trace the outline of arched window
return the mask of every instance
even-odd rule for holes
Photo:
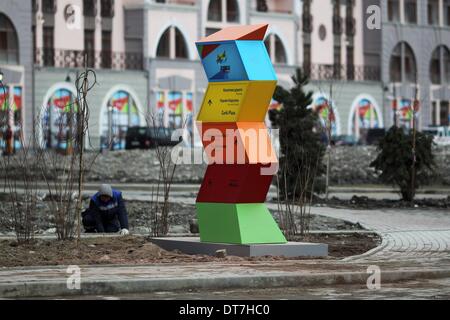
[[[172,26],[165,30],[159,41],[157,48],[156,56],[159,57],[174,59],[175,58],[188,58],[188,51],[186,42],[184,37],[180,30],[176,27]]]
[[[104,149],[111,149],[116,150],[125,148],[126,140],[126,134],[129,127],[138,126],[140,125],[140,119],[136,103],[135,101],[129,92],[122,90],[118,90],[109,97],[107,105],[103,107],[101,117],[101,147]]]
[[[361,96],[354,100],[352,107],[349,121],[350,129],[350,134],[358,138],[365,133],[367,133],[367,130],[373,128],[381,128],[381,115],[377,106],[375,102],[371,97]]]
[[[433,84],[446,84],[450,83],[450,51],[447,47],[442,45],[435,49],[432,55],[430,65],[430,79]]]
[[[4,14],[0,13],[0,63],[7,64],[19,64],[19,52],[18,39],[16,31],[10,19]]]
[[[274,63],[281,64],[286,64],[287,62],[287,58],[285,49],[283,44],[281,40],[277,35],[273,34],[269,34],[266,38],[264,42],[272,62]]]
[[[391,82],[410,82],[415,83],[417,78],[417,69],[415,57],[413,52],[410,46],[406,42],[401,42],[394,48],[391,55],[390,64],[390,78]]]
[[[210,0],[208,8],[208,21],[215,22],[239,22],[239,9],[238,4],[236,0]]]
[[[318,114],[318,119],[324,134],[328,135],[328,130],[330,130],[330,135],[335,136],[340,134],[339,118],[338,111],[334,103],[322,94],[316,94],[311,105],[308,107]]]
[[[160,39],[158,44],[157,51],[157,57],[162,57],[169,58],[170,56],[170,38],[171,28],[168,28],[163,34]]]
[[[41,126],[43,137],[44,148],[51,148],[61,150],[67,150],[73,144],[77,126],[76,120],[77,104],[75,103],[76,97],[71,91],[65,88],[61,88],[54,91],[48,100],[41,116]]]

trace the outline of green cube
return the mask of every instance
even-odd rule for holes
[[[196,203],[201,242],[208,242],[238,244],[266,244],[285,243],[287,242],[283,234],[267,208],[263,203],[238,204],[218,203]]]

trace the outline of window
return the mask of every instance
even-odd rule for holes
[[[168,28],[163,34],[160,39],[159,42],[157,49],[157,54],[156,52],[157,57],[171,58],[170,57],[170,28]]]
[[[416,76],[417,70],[415,58],[411,48],[408,45],[404,44],[404,57],[405,71],[405,75],[406,81],[415,83],[416,81]]]
[[[43,143],[46,148],[52,148],[62,150],[67,150],[72,140],[72,137],[77,134],[77,129],[76,117],[73,117],[73,113],[75,105],[73,101],[75,98],[73,93],[63,87],[53,92],[46,105],[44,111],[41,115],[41,127],[43,135]]]
[[[334,0],[333,13],[333,33],[336,35],[338,35],[342,33],[343,29],[342,24],[342,20],[340,14],[340,0]]]
[[[354,0],[347,0],[346,8],[345,27],[345,32],[348,37],[352,37],[355,36],[356,32],[356,21],[354,17],[353,11],[354,5]]]
[[[441,101],[440,106],[440,112],[439,116],[440,120],[440,125],[443,126],[449,126],[450,124],[450,106],[448,101]]]
[[[114,17],[114,0],[101,0],[101,16],[104,18],[110,18]]]
[[[400,42],[394,49],[391,56],[390,65],[390,76],[391,82],[409,82],[416,83],[416,78],[417,70],[415,57],[413,52],[410,46],[404,42]]]
[[[84,47],[87,58],[87,65],[90,69],[91,68],[95,67],[95,41],[94,30],[90,30],[86,29],[84,32]]]
[[[312,21],[313,19],[311,13],[311,0],[304,0],[303,3],[303,12],[302,16],[303,32],[306,33],[311,33],[313,28],[312,25]]]
[[[430,67],[430,79],[433,84],[443,84],[443,82],[447,84],[450,83],[450,51],[447,47],[443,46],[439,46],[433,53],[431,58]]]
[[[393,52],[391,56],[390,65],[390,76],[391,82],[400,82],[402,81],[401,72],[401,45],[397,45]]]
[[[267,12],[268,10],[267,1],[265,0],[256,0],[256,10],[260,12]]]
[[[211,0],[209,4],[208,13],[208,20],[211,21],[216,21],[218,22],[222,21],[222,5],[221,0]]]
[[[303,67],[305,74],[310,75],[311,71],[311,44],[307,43],[305,43],[304,46],[303,51],[304,49],[303,56],[304,56],[303,59],[304,59],[303,63]]]
[[[388,20],[391,22],[399,22],[400,20],[400,7],[399,0],[388,0]]]
[[[97,1],[95,0],[83,0],[83,14],[88,17],[95,17],[97,13],[97,10],[96,5]]]
[[[219,31],[220,31],[220,29],[214,28],[206,28],[205,35],[206,37],[210,35]]]
[[[335,43],[334,48],[334,65],[336,66],[340,66],[341,64],[341,48],[340,43]]]
[[[333,77],[336,79],[340,79],[341,77],[341,63],[342,65],[341,58],[341,46],[340,42],[335,42],[334,47],[334,56],[333,73]]]
[[[52,27],[44,27],[43,30],[43,58],[44,66],[53,66],[54,64],[54,28]]]
[[[182,34],[178,28],[174,28],[175,30],[175,54],[176,58],[186,58],[188,57],[186,44],[184,38]]]
[[[187,44],[183,35],[179,29],[175,27],[170,27],[165,30],[159,41],[157,48],[156,56],[158,57],[174,59],[175,58],[183,58],[188,59],[188,49]]]
[[[444,0],[444,8],[443,12],[444,16],[444,23],[446,26],[450,26],[450,0]]]
[[[0,63],[11,64],[19,64],[19,54],[18,39],[16,31],[10,19],[5,15],[0,13]]]
[[[227,22],[239,22],[239,11],[238,4],[236,0],[228,0],[226,1],[227,11],[226,9],[227,15]]]
[[[381,116],[374,102],[370,97],[364,97],[354,101],[352,108],[352,114],[351,118],[352,120],[351,125],[352,129],[351,131],[354,136],[359,137],[363,136],[367,134],[367,130],[373,128],[379,128],[381,121],[380,122]]]
[[[208,8],[208,21],[217,22],[239,22],[239,9],[238,4],[236,0],[210,0]],[[224,12],[227,12],[225,17]]]
[[[412,24],[416,24],[417,22],[417,0],[404,0],[405,20],[406,23]]]
[[[435,126],[437,125],[437,119],[436,115],[437,109],[437,103],[436,101],[432,101],[431,104],[431,113],[432,125]]]
[[[111,68],[112,64],[112,38],[111,31],[102,30],[102,68]]]
[[[56,5],[56,0],[42,0],[42,12],[45,13],[52,14],[56,13],[57,6]]]
[[[348,44],[346,52],[347,66],[347,80],[353,80],[355,72],[354,71],[354,47]]]
[[[439,84],[441,83],[440,66],[440,52],[438,49],[433,52],[430,65],[430,78],[432,83],[435,84]]]
[[[428,0],[428,24],[431,25],[438,25],[439,23],[439,0]]]
[[[100,125],[101,131],[100,143],[102,149],[113,149],[111,150],[125,149],[126,143],[126,136],[129,128],[139,126],[141,122],[140,120],[139,111],[134,97],[127,91],[120,90],[115,92],[108,100],[107,104],[101,109],[101,121]]]
[[[283,44],[281,40],[277,35],[273,34],[269,34],[266,38],[264,42],[272,62],[274,63],[281,64],[286,64],[287,62],[286,52]]]

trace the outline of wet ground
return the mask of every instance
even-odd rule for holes
[[[113,296],[94,296],[72,297],[69,299],[90,299],[113,300],[145,300],[164,299],[168,300],[177,299],[202,300],[246,300],[251,299],[260,300],[275,299],[304,300],[318,299],[333,300],[342,300],[359,299],[370,300],[385,299],[389,300],[418,299],[445,300],[450,299],[450,278],[442,279],[428,279],[386,284],[381,283],[381,289],[369,290],[366,286],[356,285],[335,285],[328,287],[290,288],[246,290],[212,291],[199,291],[195,290],[186,292],[159,292],[144,294],[125,295]]]

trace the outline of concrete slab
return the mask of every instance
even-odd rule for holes
[[[199,237],[166,237],[164,238],[152,238],[150,241],[162,248],[169,251],[177,250],[187,254],[199,254],[214,255],[217,250],[225,249],[228,255],[245,257],[268,256],[303,257],[324,257],[328,255],[328,245],[319,243],[290,242],[283,244],[253,244],[245,245],[235,244],[213,243],[200,242]]]

